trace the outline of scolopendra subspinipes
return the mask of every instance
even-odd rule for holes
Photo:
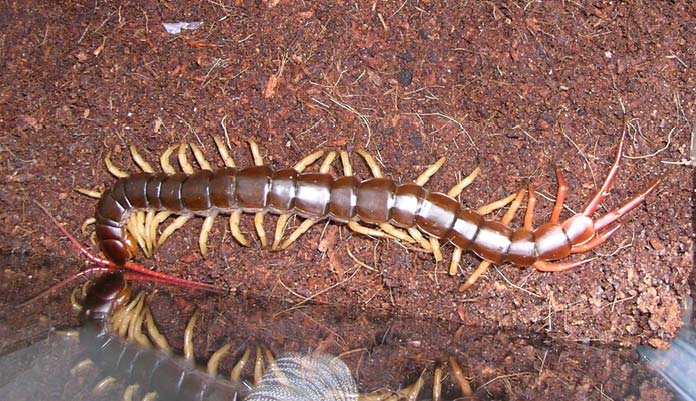
[[[255,167],[237,168],[221,138],[214,136],[216,147],[226,167],[214,170],[196,144],[171,145],[160,157],[163,173],[156,173],[132,145],[131,155],[143,172],[131,175],[116,168],[107,156],[105,160],[109,171],[120,178],[113,187],[102,193],[85,190],[80,191],[100,199],[93,220],[97,242],[111,266],[125,266],[135,255],[139,245],[148,256],[174,232],[194,216],[206,217],[198,240],[201,252],[206,255],[208,234],[218,214],[229,214],[232,236],[243,245],[249,245],[238,225],[243,212],[254,213],[256,230],[263,247],[268,243],[263,227],[265,213],[279,214],[272,249],[285,249],[316,222],[327,219],[342,223],[358,233],[419,244],[441,261],[440,240],[449,241],[454,247],[449,272],[455,275],[463,251],[470,250],[484,260],[459,290],[464,290],[474,283],[490,264],[510,263],[519,266],[534,266],[538,271],[557,272],[574,268],[592,259],[553,263],[572,254],[589,252],[605,242],[621,225],[619,219],[642,203],[660,185],[660,177],[618,208],[596,219],[591,218],[609,193],[619,169],[624,141],[623,135],[617,144],[614,162],[602,185],[581,213],[559,221],[569,187],[560,169],[556,169],[558,186],[556,199],[549,222],[533,229],[534,207],[536,203],[533,184],[529,185],[527,206],[522,227],[512,228],[508,226],[524,196],[524,190],[476,210],[465,209],[455,198],[478,174],[478,168],[447,193],[431,192],[422,187],[444,162],[444,157],[426,170],[413,183],[398,184],[383,175],[373,157],[363,150],[357,151],[368,165],[374,177],[364,180],[355,177],[346,151],[339,152],[344,175],[335,178],[328,172],[338,153],[330,151],[316,174],[303,171],[325,154],[320,150],[306,157],[291,168],[275,170],[264,164],[257,145],[249,140]],[[298,215],[306,219],[284,242],[280,242],[286,222],[291,215]],[[510,209],[500,221],[485,219],[483,215],[511,203]],[[158,225],[173,215],[179,216],[157,238]],[[186,156],[189,146],[201,169],[196,172]],[[182,172],[177,172],[168,159],[176,150]],[[377,226],[367,227],[358,222]]]

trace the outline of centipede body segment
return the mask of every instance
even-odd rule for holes
[[[256,166],[237,168],[222,140],[214,138],[226,167],[213,170],[198,147],[190,144],[201,170],[195,171],[186,158],[187,144],[171,146],[163,155],[161,161],[164,172],[156,173],[132,147],[133,157],[144,172],[131,175],[109,168],[113,173],[121,176],[114,186],[102,194],[95,212],[96,239],[106,258],[121,266],[135,256],[138,245],[149,253],[193,216],[203,216],[205,220],[199,241],[202,253],[206,253],[207,235],[217,215],[229,214],[232,235],[244,245],[248,244],[238,227],[241,213],[254,213],[257,231],[264,247],[267,241],[262,224],[264,213],[280,214],[273,248],[285,248],[316,222],[326,219],[348,224],[351,229],[364,234],[415,242],[439,257],[440,240],[451,243],[455,247],[450,273],[455,273],[462,251],[472,251],[483,259],[485,265],[508,262],[520,266],[532,266],[542,271],[562,271],[578,266],[585,261],[552,262],[576,253],[585,253],[600,245],[620,227],[619,219],[643,202],[659,186],[659,178],[620,207],[596,219],[592,217],[609,192],[617,174],[623,146],[623,136],[618,143],[615,160],[602,186],[581,213],[560,222],[560,216],[568,187],[560,170],[556,171],[559,187],[551,220],[537,228],[532,227],[533,211],[536,201],[532,185],[523,227],[513,228],[508,225],[514,212],[504,221],[489,220],[483,215],[488,209],[476,211],[465,208],[454,198],[473,178],[468,177],[447,194],[428,191],[423,185],[444,160],[439,161],[414,182],[399,184],[383,176],[376,162],[365,151],[359,151],[372,170],[373,178],[362,180],[354,176],[346,152],[339,153],[345,176],[333,177],[328,170],[336,154],[331,152],[317,173],[303,171],[307,166],[322,156],[322,152],[315,152],[291,168],[276,170],[264,165],[257,146],[250,141]],[[281,246],[279,241],[287,218],[295,214],[306,219]],[[156,240],[157,226],[172,214],[180,216]],[[176,172],[169,162],[169,157],[176,149],[182,172]],[[147,211],[138,224],[131,224],[128,218],[138,211]],[[505,205],[516,198],[519,207],[524,190],[494,207]]]

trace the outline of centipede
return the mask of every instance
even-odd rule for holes
[[[240,220],[243,213],[254,213],[254,225],[262,247],[268,246],[269,241],[263,226],[264,216],[269,213],[279,216],[271,249],[286,249],[313,225],[326,219],[341,224],[360,234],[411,243],[434,255],[436,261],[442,261],[441,242],[450,243],[454,248],[449,266],[449,274],[456,275],[463,252],[471,251],[483,260],[461,287],[461,291],[471,286],[491,264],[507,263],[521,267],[531,266],[541,272],[559,272],[575,268],[593,259],[562,260],[574,254],[585,254],[600,246],[621,227],[623,217],[641,204],[660,184],[662,177],[657,178],[620,206],[598,217],[593,217],[613,186],[619,170],[624,144],[624,134],[617,141],[614,160],[602,184],[581,212],[560,220],[569,186],[559,167],[555,171],[558,184],[554,205],[549,221],[535,228],[533,223],[536,200],[534,183],[516,193],[475,210],[465,207],[456,199],[481,171],[478,167],[446,193],[430,191],[424,185],[446,161],[444,157],[429,167],[412,182],[400,183],[384,176],[375,158],[364,150],[356,150],[370,169],[372,177],[360,180],[354,173],[347,151],[315,151],[290,168],[274,169],[265,164],[256,143],[249,140],[254,166],[239,168],[231,157],[229,143],[214,135],[215,146],[225,166],[213,169],[200,147],[193,143],[171,145],[160,157],[162,172],[157,172],[140,154],[134,146],[130,147],[132,158],[142,171],[132,174],[122,171],[112,163],[108,154],[105,160],[108,170],[120,179],[103,193],[85,190],[80,191],[99,198],[93,218],[87,222],[95,225],[96,242],[106,258],[102,263],[114,267],[127,266],[141,248],[148,257],[178,229],[196,215],[204,219],[198,242],[202,256],[206,257],[208,236],[218,215],[228,215],[231,234],[242,246],[250,243],[240,229]],[[521,226],[513,228],[510,224],[523,200],[527,192],[526,212]],[[305,219],[286,239],[282,239],[287,222],[292,215]],[[509,209],[500,220],[485,217],[490,212],[509,205]],[[336,177],[330,173],[331,165],[339,157],[344,175]],[[326,155],[317,172],[305,172],[306,168]],[[171,224],[159,233],[159,225],[172,216],[177,216]],[[190,148],[200,169],[195,169],[187,157]],[[171,163],[170,158],[176,151],[180,172]]]

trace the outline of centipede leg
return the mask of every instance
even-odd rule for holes
[[[257,212],[254,216],[254,225],[258,236],[261,243],[261,247],[264,248],[267,246],[267,237],[263,225],[263,221],[265,216],[265,212]]]
[[[154,321],[154,318],[149,308],[150,307],[146,307],[145,316],[145,322],[148,333],[154,344],[161,350],[170,350],[170,347],[166,338],[162,335]]]
[[[531,182],[528,187],[528,196],[527,207],[525,213],[523,225],[524,229],[528,230],[532,230],[533,226],[534,210],[537,202],[534,185]]]
[[[386,238],[395,239],[392,236],[382,231],[363,226],[358,223],[354,221],[348,222],[348,227],[352,230],[356,232],[364,235],[371,236],[379,238]]]
[[[272,250],[278,250],[279,246],[282,239],[282,236],[290,216],[289,214],[283,214],[278,217],[274,234],[274,241],[271,247]]]
[[[478,280],[481,275],[485,273],[492,263],[484,259],[475,270],[459,288],[459,292],[464,292],[474,284]],[[501,219],[501,223],[508,225],[514,217],[520,207],[526,190],[521,189],[515,196],[508,210]],[[456,273],[456,267],[459,261],[458,260],[456,265],[450,265],[450,273],[453,269]],[[454,256],[452,261],[454,264]]]
[[[558,223],[568,191],[568,184],[561,171],[558,167],[555,170],[558,186],[557,190],[557,194],[550,222],[556,224]]]
[[[256,353],[255,358],[254,369],[253,382],[255,386],[259,384],[262,378],[265,369],[264,364],[263,354],[260,346],[256,346]]]
[[[176,230],[180,228],[184,225],[191,219],[192,215],[181,215],[176,218],[174,222],[173,222],[168,226],[163,231],[158,241],[158,247],[162,245],[173,233]]]
[[[241,374],[250,357],[251,351],[247,346],[243,355],[234,366],[231,370],[230,375],[230,380],[233,384],[237,384],[241,382]]]
[[[267,238],[263,226],[263,221],[265,214],[264,212],[256,212],[254,218],[254,223],[257,234],[258,235],[262,245],[262,247],[266,247],[267,243]],[[263,159],[260,153],[259,148],[255,141],[249,140],[248,142],[252,156],[253,160],[255,166],[263,166]]]
[[[317,222],[317,220],[305,219],[293,232],[283,243],[280,248],[282,250],[286,249],[312,226]]]
[[[484,215],[490,214],[494,211],[504,207],[511,203],[515,198],[517,194],[511,194],[511,195],[485,205],[477,209],[477,213]]]
[[[189,147],[187,143],[181,143],[179,146],[177,155],[179,164],[182,170],[185,174],[190,175],[194,173],[194,169],[188,160],[186,152]]]
[[[442,373],[443,375],[442,367],[437,367],[434,372],[433,378],[432,401],[441,401],[442,387]]]
[[[209,234],[213,226],[215,218],[217,217],[217,212],[206,217],[203,223],[200,234],[199,239],[199,247],[202,255],[205,259],[207,252],[207,243]],[[262,240],[262,243],[265,247],[265,244]]]
[[[140,386],[137,384],[132,384],[128,386],[127,386],[123,394],[122,401],[131,401],[133,400],[133,396],[138,392]]]
[[[170,155],[181,145],[172,145],[167,148],[162,154],[160,158],[160,164],[164,173],[172,175],[176,173],[176,171],[170,162]]]
[[[242,233],[239,225],[241,220],[242,212],[243,211],[239,210],[231,213],[229,221],[230,228],[232,236],[243,246],[249,246],[249,243]]]
[[[218,368],[220,359],[230,352],[231,344],[227,344],[222,347],[213,353],[209,359],[207,365],[207,370],[208,374],[215,376],[218,374]]]
[[[210,164],[205,157],[205,156],[202,150],[197,145],[193,143],[189,143],[189,145],[191,149],[198,164],[202,170],[205,170],[212,171],[212,168]]]
[[[140,154],[135,146],[131,144],[130,149],[131,155],[137,166],[144,172],[150,173],[154,173],[154,169],[152,167]]]
[[[112,163],[111,158],[111,152],[107,152],[104,161],[107,169],[110,173],[118,178],[124,178],[129,176],[129,174],[119,169]]]
[[[219,153],[226,167],[230,167],[232,168],[237,167],[232,157],[229,155],[228,148],[222,140],[222,138],[216,135],[213,138]]]
[[[116,382],[116,380],[114,377],[108,376],[97,383],[92,389],[92,394],[100,396],[113,389]]]
[[[185,329],[184,336],[184,359],[193,363],[194,359],[193,338],[193,332],[195,325],[200,313],[196,311],[191,318],[188,323]]]
[[[472,183],[477,177],[480,173],[481,169],[478,165],[470,174],[454,186],[448,191],[447,195],[455,198],[460,195],[462,191]]]
[[[458,384],[460,388],[461,394],[465,397],[469,398],[474,396],[469,380],[466,377],[461,368],[457,362],[453,357],[449,357],[448,361],[452,370],[452,374]]]

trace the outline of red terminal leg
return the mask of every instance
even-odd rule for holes
[[[568,191],[568,184],[559,168],[556,168],[555,171],[557,179],[558,186],[556,199],[552,213],[551,217],[550,222],[556,224],[559,222],[560,217],[563,207]]]
[[[564,262],[560,263],[551,263],[544,261],[539,261],[535,262],[532,266],[538,270],[544,272],[560,272],[569,270],[573,268],[578,267],[595,259],[593,257],[588,259],[583,259],[575,261]]]
[[[600,233],[599,233],[588,241],[582,244],[574,245],[571,249],[571,253],[575,254],[588,252],[601,245],[621,227],[621,223],[616,223],[608,229]]]
[[[625,136],[625,132],[621,137],[617,146],[616,155],[615,160],[601,188],[600,189],[586,207],[582,214],[589,217],[596,211],[598,207],[608,195],[619,169],[619,164],[622,157],[623,148]]]
[[[527,230],[532,230],[534,213],[534,209],[537,202],[534,185],[531,182],[528,187],[528,197],[527,208],[525,213],[523,227]]]
[[[654,180],[649,186],[629,200],[620,207],[595,220],[594,225],[595,231],[599,231],[610,225],[641,204],[647,197],[650,194],[658,187],[662,180],[662,176]]]

